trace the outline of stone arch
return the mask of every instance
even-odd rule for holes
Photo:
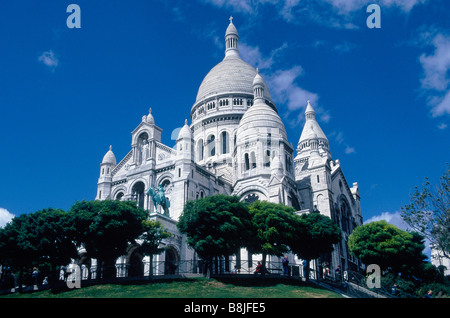
[[[117,188],[114,191],[112,196],[113,200],[121,200],[121,198],[125,195],[127,191],[125,186],[121,186]],[[120,195],[121,194],[123,195]]]
[[[230,153],[230,134],[227,130],[223,130],[219,132],[220,144],[220,154],[225,154]]]
[[[337,204],[337,213],[340,220],[341,229],[345,232],[349,233],[351,230],[352,217],[351,208],[349,203],[345,195],[341,194],[338,199]]]
[[[141,129],[141,130],[133,135],[132,145],[138,145],[139,143],[139,139],[143,139],[147,140],[152,136],[151,132],[147,129]]]
[[[144,256],[141,252],[140,250],[140,246],[138,244],[134,244],[129,248],[126,260],[126,263],[128,267],[128,277],[140,277],[144,275],[144,267],[143,260]]]
[[[296,194],[293,190],[290,190],[289,192],[290,202],[292,206],[296,211],[300,211],[301,209],[302,208],[300,203]]]
[[[212,157],[216,155],[216,137],[214,134],[210,134],[207,139],[207,155],[208,157]]]
[[[136,139],[135,144],[136,146],[134,148],[136,152],[135,157],[136,163],[139,164],[145,163],[150,154],[149,144],[149,134],[147,131],[143,130],[138,134],[136,134]]]
[[[77,265],[80,266],[81,274],[81,278],[82,280],[86,280],[91,278],[92,264],[92,260],[88,255],[85,251],[79,254],[79,258],[77,262]]]
[[[137,179],[139,180],[135,181],[131,187],[131,190],[132,200],[135,201],[138,207],[144,208],[145,198],[146,189],[147,189],[145,182],[143,180]]]
[[[173,245],[168,245],[166,249],[165,248],[164,265],[164,274],[166,275],[170,275],[177,274],[179,270],[180,260],[180,255],[178,249]]]
[[[202,138],[200,138],[197,142],[196,150],[197,154],[197,159],[198,161],[202,161],[204,158],[204,142]]]
[[[250,185],[252,186],[245,187],[234,194],[238,196],[242,199],[249,195],[249,194],[254,193],[258,196],[260,201],[268,201],[269,197],[269,195],[267,191],[264,187],[256,185]]]
[[[163,184],[163,187],[169,186],[172,184],[172,180],[173,176],[172,173],[168,172],[166,172],[160,175],[156,178],[156,186],[160,185],[158,184]],[[164,185],[165,183],[167,185],[165,186]]]

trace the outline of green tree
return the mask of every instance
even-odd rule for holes
[[[2,259],[20,271],[19,277],[21,281],[25,269],[33,266],[46,265],[50,267],[51,276],[50,283],[53,288],[57,278],[57,272],[60,266],[68,264],[71,258],[77,257],[77,251],[72,237],[73,232],[67,212],[59,209],[48,208],[29,214],[24,214],[15,217],[4,228],[0,230],[0,254]]]
[[[250,234],[250,217],[246,204],[239,201],[239,197],[219,194],[187,202],[177,224],[180,232],[187,235],[187,242],[198,254],[202,259],[208,262],[208,269],[211,270],[212,260],[213,257],[226,256],[235,254],[242,245],[247,241]]]
[[[433,187],[426,177],[421,190],[416,186],[414,192],[411,194],[410,203],[401,208],[401,215],[404,221],[413,229],[428,239],[433,247],[441,251],[443,255],[450,258],[450,165],[447,163],[447,171],[440,177],[439,184]]]
[[[256,253],[262,253],[262,265],[265,270],[266,266],[266,259],[267,255],[283,256],[281,255],[287,252],[295,237],[294,233],[298,224],[298,219],[295,213],[295,209],[284,205],[263,201],[254,201],[249,207],[249,211],[251,216],[252,230],[253,234],[248,245],[250,251]]]
[[[137,238],[143,233],[143,223],[146,219],[147,213],[144,209],[137,207],[135,203],[130,201],[104,200],[106,201],[86,201],[76,202],[69,211],[75,231],[75,239],[77,246],[83,246],[86,250],[89,256],[97,259],[97,275],[98,279],[115,277],[115,262],[118,257],[125,254],[128,246],[135,243]]]
[[[159,221],[153,220],[147,220],[142,222],[143,229],[143,233],[140,235],[139,240],[143,240],[139,249],[145,255],[150,256],[150,277],[152,276],[153,262],[153,255],[160,254],[165,249],[160,247],[162,240],[163,240],[172,236],[172,235]]]
[[[418,268],[423,265],[423,262],[426,257],[422,252],[424,248],[423,237],[419,234],[415,232],[410,233],[402,230],[393,225],[381,220],[382,221],[373,222],[359,226],[353,231],[348,240],[348,247],[352,254],[361,260],[364,264],[377,264],[383,269],[392,269],[394,273],[402,272],[406,273]]]
[[[291,246],[291,250],[300,258],[306,260],[307,263],[306,268],[306,279],[309,279],[309,262],[313,259],[319,258],[323,254],[332,252],[334,248],[333,245],[339,242],[341,238],[341,229],[328,217],[319,213],[313,213],[306,213],[299,216],[299,224],[295,230],[296,238],[294,242]]]

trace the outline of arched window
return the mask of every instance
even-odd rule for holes
[[[215,137],[214,135],[210,135],[207,142],[208,144],[208,156],[215,156]]]
[[[270,162],[271,154],[270,150],[266,150],[265,152],[264,161],[264,167],[270,167]]]
[[[133,185],[132,191],[133,201],[134,199],[138,207],[143,208],[144,208],[145,190],[145,186],[143,182],[140,181]]]
[[[229,153],[229,134],[225,131],[224,131],[221,133],[222,153],[223,154]]]
[[[256,157],[255,152],[252,151],[250,157],[251,169],[256,168]]]
[[[247,203],[252,203],[256,201],[259,201],[259,197],[258,194],[254,193],[251,193],[244,197],[244,201]]]
[[[350,222],[351,212],[348,204],[346,200],[342,199],[339,207],[341,216],[341,226],[343,231],[349,233],[350,229]]]
[[[203,139],[199,139],[198,143],[197,144],[198,160],[200,161],[204,159],[204,150]]]
[[[136,159],[137,164],[145,163],[147,159],[149,156],[149,148],[148,141],[149,135],[145,132],[144,132],[139,135],[137,142],[137,146]]]
[[[245,169],[246,171],[250,169],[250,166],[249,157],[248,153],[245,153]]]
[[[116,195],[115,200],[116,200],[120,201],[124,195],[124,193],[122,192],[120,192]]]
[[[170,184],[170,180],[169,179],[165,179],[161,184],[164,189],[167,189],[168,188]]]

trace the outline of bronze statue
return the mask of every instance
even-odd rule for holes
[[[164,211],[163,215],[169,216],[169,212],[170,202],[166,196],[165,195],[165,191],[161,184],[158,188],[158,189],[150,187],[147,192],[147,196],[148,195],[152,198],[156,213],[157,211],[158,204],[159,206],[160,204]]]

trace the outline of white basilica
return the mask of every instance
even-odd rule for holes
[[[361,264],[348,253],[347,238],[355,227],[362,224],[358,184],[354,183],[350,186],[345,179],[339,160],[332,160],[329,141],[316,120],[315,112],[308,100],[305,114],[306,120],[296,148],[289,143],[283,122],[278,114],[276,105],[264,80],[257,70],[241,59],[238,48],[239,36],[231,18],[225,35],[226,49],[224,59],[210,70],[201,83],[190,113],[191,124],[186,120],[184,126],[180,131],[174,148],[161,143],[161,129],[150,111],[132,132],[131,149],[125,157],[117,162],[111,147],[101,162],[96,199],[133,200],[139,206],[149,210],[150,216],[159,220],[175,235],[165,243],[167,250],[155,258],[176,264],[184,260],[194,260],[198,258],[186,244],[185,239],[177,230],[176,223],[187,201],[220,193],[238,196],[247,201],[262,200],[293,206],[299,214],[316,210],[334,220],[341,228],[343,233],[341,243],[336,245],[331,255],[325,255],[321,261],[327,261],[332,268],[355,269]],[[159,205],[157,212],[151,198],[147,193],[149,188],[157,189],[160,185],[164,190],[164,194],[170,202],[169,215],[163,213]],[[250,265],[260,259],[243,251],[233,259]],[[142,262],[142,257],[131,252],[122,262]],[[290,263],[301,263],[292,254]]]

